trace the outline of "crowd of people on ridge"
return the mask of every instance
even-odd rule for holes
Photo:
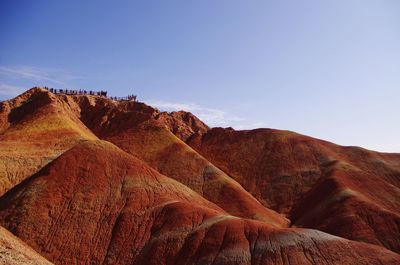
[[[91,95],[104,97],[108,98],[112,100],[120,100],[137,101],[137,96],[132,94],[124,97],[118,97],[114,96],[108,97],[107,95],[107,91],[98,91],[88,90],[90,91],[85,90],[63,89],[57,89],[45,87],[43,87],[47,90],[52,93],[58,94],[75,95]]]

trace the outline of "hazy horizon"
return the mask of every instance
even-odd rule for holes
[[[2,38],[0,45],[0,100],[11,98],[33,86],[47,86],[56,88],[105,89],[112,95],[121,96],[134,93],[138,95],[139,100],[164,110],[188,110],[211,126],[232,127],[238,129],[249,129],[263,127],[290,130],[343,145],[354,145],[385,152],[400,152],[400,125],[396,122],[400,107],[399,101],[400,95],[400,2],[394,1],[300,1],[216,1],[121,1],[117,4],[103,1],[13,1],[5,0],[0,3],[0,30]]]

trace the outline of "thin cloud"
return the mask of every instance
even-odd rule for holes
[[[39,82],[48,82],[52,84],[65,85],[67,81],[78,79],[79,77],[67,72],[59,70],[47,69],[38,67],[28,66],[0,66],[0,75],[2,78],[15,79],[22,79],[34,81]]]
[[[235,115],[225,110],[205,107],[194,103],[182,103],[170,102],[162,100],[148,100],[147,103],[164,111],[178,111],[182,110],[190,112],[194,114],[208,125],[212,127],[232,127],[236,129],[253,129],[264,125],[260,122],[248,123],[241,117]]]
[[[3,83],[0,83],[0,95],[5,96],[13,96],[19,94],[23,92],[23,89],[19,87],[16,86]]]

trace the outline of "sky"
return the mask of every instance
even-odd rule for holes
[[[192,112],[211,126],[232,127],[236,129],[249,129],[261,127],[290,130],[343,145],[354,145],[385,152],[400,152],[400,0],[283,0],[275,1],[199,0],[87,1],[0,0],[0,100],[9,99],[34,86],[101,90],[106,89],[110,95],[120,96],[135,93],[139,100],[164,110],[186,110]]]

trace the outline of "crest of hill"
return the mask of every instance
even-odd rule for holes
[[[46,89],[39,87],[35,87],[28,90],[24,93],[10,100],[0,102],[0,132],[4,131],[14,123],[25,118],[29,113],[29,116],[40,115],[44,113],[37,113],[38,110],[48,111],[48,109],[42,109],[48,104],[57,102],[58,108],[68,110],[72,114],[80,116],[88,122],[90,118],[94,118],[93,123],[98,121],[102,108],[111,107],[122,112],[140,114],[134,119],[126,121],[125,123],[138,122],[149,119],[157,120],[181,139],[185,140],[195,133],[204,133],[209,130],[208,126],[190,112],[181,111],[175,112],[162,112],[157,109],[140,102],[125,100],[112,100],[105,97],[93,95],[77,95],[55,94],[50,92]],[[90,112],[95,113],[94,117],[88,113],[87,108],[91,108]],[[102,121],[106,123],[107,117],[101,116]]]
[[[204,133],[209,130],[208,126],[190,112],[181,111],[175,112],[163,112],[144,103],[133,100],[116,100],[102,96],[92,95],[77,95],[55,94],[47,92],[58,98],[67,102],[84,123],[94,130],[97,135],[102,133],[101,129],[106,130],[108,134],[112,131],[124,130],[128,126],[136,125],[142,122],[150,120],[157,121],[158,124],[166,127],[177,136],[181,139],[185,140],[195,133]],[[111,128],[106,126],[110,118],[121,118],[116,127],[116,121]],[[119,117],[112,116],[118,113]],[[41,88],[33,88],[36,89],[44,90]]]

